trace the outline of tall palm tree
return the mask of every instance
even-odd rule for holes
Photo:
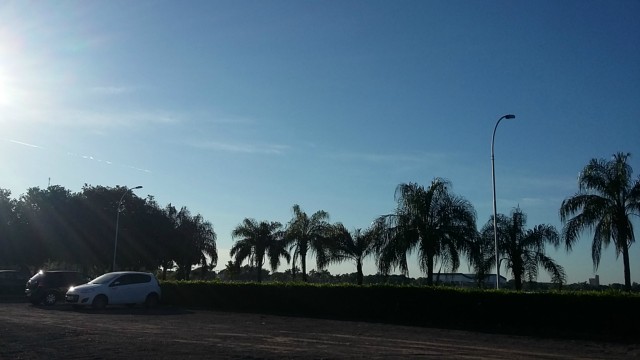
[[[347,260],[351,260],[356,263],[357,281],[358,286],[363,284],[363,271],[362,266],[365,258],[375,253],[377,243],[380,235],[380,231],[379,227],[373,226],[366,230],[356,229],[350,233],[342,223],[336,223],[333,228],[331,237],[333,241],[331,261],[338,263]]]
[[[284,257],[289,263],[290,259],[290,255],[287,251],[283,237],[282,224],[278,222],[273,222],[261,221],[259,224],[256,220],[245,218],[243,222],[232,231],[232,238],[241,238],[235,242],[230,251],[230,256],[235,258],[235,262],[238,266],[247,258],[250,264],[256,268],[257,278],[258,283],[262,281],[262,269],[265,259],[265,255],[268,258],[272,271],[275,271],[280,264],[280,258]]]
[[[319,271],[328,265],[330,258],[328,247],[328,237],[331,227],[329,223],[329,214],[322,210],[317,211],[310,218],[297,204],[292,207],[294,215],[287,228],[285,237],[287,244],[293,252],[293,259],[292,266],[295,266],[298,259],[301,265],[303,281],[308,281],[306,262],[306,256],[309,251],[316,254],[316,264]],[[292,270],[292,275],[295,276]]]
[[[383,227],[385,234],[378,246],[378,267],[382,273],[387,274],[393,269],[398,268],[403,274],[408,275],[407,255],[417,251],[420,270],[427,273],[427,285],[433,285],[434,264],[438,262],[454,271],[460,266],[460,254],[467,251],[472,240],[477,236],[476,223],[476,216],[472,204],[463,198],[452,194],[449,190],[451,182],[440,178],[435,178],[428,188],[414,183],[405,183],[398,186],[395,193],[395,198],[398,204],[395,213],[378,218],[377,222]]]
[[[633,170],[627,162],[630,154],[616,153],[610,161],[602,159],[592,159],[581,172],[578,179],[579,191],[563,201],[560,210],[560,217],[564,225],[562,234],[568,252],[577,241],[580,233],[585,230],[593,230],[592,255],[594,270],[598,268],[600,262],[603,245],[607,247],[612,241],[615,247],[617,257],[622,253],[624,269],[625,290],[630,291],[631,287],[629,256],[629,248],[635,241],[634,231],[631,219],[632,215],[640,216],[640,177],[634,180],[632,176]]]
[[[545,254],[545,248],[547,244],[552,244],[557,248],[560,244],[560,237],[554,226],[542,224],[536,226],[532,229],[526,229],[526,216],[519,207],[513,210],[510,216],[499,214],[496,223],[498,231],[498,248],[500,260],[506,260],[505,266],[511,270],[514,280],[515,290],[522,290],[523,279],[533,281],[537,278],[539,267],[543,268],[550,274],[552,282],[560,284],[564,283],[566,279],[564,268],[558,264],[551,258]],[[481,230],[480,239],[483,256],[478,260],[472,262],[478,271],[482,272],[487,269],[482,264],[495,265],[493,215]]]

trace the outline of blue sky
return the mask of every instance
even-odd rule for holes
[[[543,223],[562,227],[557,213],[562,200],[577,191],[577,174],[591,158],[608,158],[617,151],[632,152],[631,164],[640,174],[640,1],[464,1],[67,1],[45,2],[5,1],[0,4],[0,150],[1,186],[18,198],[29,187],[57,184],[78,192],[84,184],[110,186],[145,186],[136,195],[153,195],[161,205],[186,206],[211,222],[217,234],[221,270],[228,259],[232,229],[246,217],[285,223],[292,217],[291,205],[298,204],[309,214],[321,209],[349,228],[366,228],[377,216],[393,212],[395,186],[408,181],[428,185],[435,176],[450,179],[454,192],[472,202],[478,214],[478,228],[488,221],[492,211],[490,144],[493,128],[500,115],[514,113],[517,119],[502,121],[496,135],[495,156],[498,212],[508,213],[518,204],[528,216],[530,227]],[[594,275],[590,252],[591,239],[587,232],[572,253],[550,248],[548,252],[566,268],[569,282],[583,282]],[[597,272],[603,283],[623,282],[622,262],[609,247]],[[640,245],[631,247],[632,281],[640,281]],[[333,273],[356,271],[353,263],[328,268]],[[364,269],[375,274],[372,260]],[[410,276],[422,275],[413,265]]]

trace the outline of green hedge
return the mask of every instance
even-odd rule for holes
[[[218,310],[251,312],[377,322],[518,334],[631,342],[640,342],[640,296],[616,292],[561,292],[531,293],[489,290],[475,290],[433,287],[375,285],[369,286],[286,283],[269,283],[265,284],[192,281],[162,282],[163,303],[176,306],[201,307]]]

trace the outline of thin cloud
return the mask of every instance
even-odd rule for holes
[[[344,152],[340,153],[335,153],[328,155],[330,157],[346,161],[363,161],[375,163],[430,163],[447,160],[446,159],[445,155],[437,153],[409,154],[392,154],[370,153]]]
[[[89,89],[91,92],[104,95],[120,95],[132,92],[134,88],[130,87],[107,86],[97,86]]]
[[[241,125],[254,124],[257,122],[253,120],[248,118],[232,117],[224,117],[222,118],[216,118],[208,120],[210,123],[215,124],[228,124]]]
[[[192,144],[196,147],[204,149],[236,153],[255,154],[282,154],[291,148],[287,145],[271,144],[260,145],[241,143],[235,143],[211,141]]]
[[[23,142],[14,140],[8,140],[9,142],[25,146],[35,148],[39,148],[43,149],[43,147],[36,145]]]
[[[181,122],[179,117],[171,113],[159,112],[142,112],[120,113],[106,113],[84,112],[76,112],[70,114],[66,121],[67,125],[92,126],[98,126],[103,128],[112,127],[128,127],[153,124],[173,124]]]
[[[130,128],[151,125],[156,125],[160,124],[169,125],[179,124],[183,122],[185,116],[176,113],[161,111],[141,111],[121,112],[115,111],[105,112],[78,110],[64,110],[51,107],[46,108],[31,108],[9,111],[0,119],[0,123],[41,124],[48,126],[63,127],[69,127],[87,129],[101,130],[126,127]]]
[[[140,168],[132,165],[127,165],[115,163],[109,160],[105,160],[103,159],[97,158],[91,155],[82,155],[70,152],[66,152],[68,156],[80,158],[85,160],[94,161],[99,163],[103,163],[109,165],[124,167],[138,171],[144,172],[147,173],[152,173],[152,171],[144,168]]]

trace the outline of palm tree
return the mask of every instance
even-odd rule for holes
[[[266,255],[268,259],[272,270],[275,271],[280,264],[280,257],[284,257],[289,263],[290,259],[290,255],[287,251],[283,237],[282,224],[278,222],[271,222],[263,221],[259,223],[256,220],[245,218],[243,222],[232,231],[232,238],[239,238],[232,247],[230,251],[230,256],[235,258],[235,262],[238,267],[247,258],[249,263],[256,268],[257,278],[258,283],[262,281],[262,269]]]
[[[331,250],[332,256],[331,261],[337,263],[346,260],[350,260],[355,261],[356,265],[357,279],[357,284],[362,286],[363,280],[363,272],[362,267],[364,259],[375,252],[380,232],[379,227],[374,226],[364,231],[357,229],[350,233],[343,224],[338,223],[334,225],[331,238],[334,242]]]
[[[560,244],[560,237],[554,226],[542,224],[536,226],[532,229],[526,229],[526,216],[519,207],[513,210],[510,216],[499,214],[496,223],[498,231],[498,248],[500,261],[506,260],[505,266],[511,270],[514,280],[515,290],[521,290],[524,278],[533,282],[537,277],[540,265],[550,274],[552,282],[560,284],[565,282],[566,278],[565,269],[545,254],[545,246],[550,243],[557,248]],[[479,261],[471,261],[482,274],[486,269],[486,264],[495,265],[493,215],[482,229],[479,239],[483,255]]]
[[[451,185],[449,181],[436,177],[428,188],[412,183],[399,184],[394,195],[398,205],[394,214],[386,215],[377,219],[378,224],[383,227],[385,233],[378,245],[378,266],[382,274],[387,274],[393,269],[398,268],[404,275],[408,275],[407,255],[417,250],[420,270],[427,273],[427,284],[432,286],[434,265],[438,260],[444,267],[450,267],[453,272],[459,267],[461,252],[467,252],[472,239],[476,238],[476,216],[472,204],[465,199],[448,192]]]
[[[594,271],[599,267],[603,245],[607,247],[612,241],[616,249],[616,256],[622,254],[624,268],[625,290],[630,292],[631,286],[629,255],[629,248],[635,240],[633,226],[631,220],[631,215],[640,216],[640,178],[632,179],[633,170],[627,161],[631,154],[616,153],[610,161],[602,159],[592,159],[581,172],[578,179],[579,189],[577,193],[563,201],[560,210],[560,217],[564,225],[562,234],[567,250],[570,251],[578,239],[580,233],[585,230],[593,231],[592,256]]]
[[[328,249],[328,237],[331,226],[328,222],[329,216],[327,212],[320,210],[316,212],[309,218],[296,203],[293,207],[294,216],[288,225],[285,236],[287,244],[293,252],[293,259],[292,266],[295,266],[298,259],[300,260],[303,281],[308,281],[306,265],[306,256],[309,251],[316,254],[316,263],[318,270],[322,269],[328,265],[330,259],[330,255]],[[295,276],[295,272],[291,275]]]
[[[211,259],[211,266],[217,265],[218,257],[216,243],[217,236],[211,223],[204,220],[200,214],[192,216],[190,212],[186,207],[182,207],[176,215],[175,241],[173,251],[173,259],[178,267],[177,275],[179,279],[189,280],[192,266],[201,263],[203,267],[208,268],[207,258]]]

